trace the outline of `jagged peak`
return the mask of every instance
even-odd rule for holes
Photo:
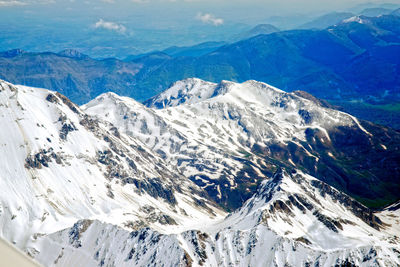
[[[333,232],[338,233],[342,231],[346,228],[357,224],[371,233],[379,231],[387,227],[372,211],[349,196],[342,192],[317,179],[298,170],[292,170],[290,171],[279,168],[272,177],[272,178],[261,183],[259,188],[254,196],[245,204],[240,212],[248,214],[258,213],[259,218],[256,223],[263,221],[266,225],[271,224],[273,228],[277,221],[283,221],[290,225],[305,219],[302,214],[307,214],[308,218],[313,218]]]

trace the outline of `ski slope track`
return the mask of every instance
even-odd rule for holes
[[[239,84],[226,81],[216,84],[194,79],[176,82],[169,90],[143,104],[111,93],[103,94],[82,107],[78,107],[61,94],[47,90],[14,85],[0,80],[0,122],[3,128],[0,132],[0,188],[0,235],[45,266],[330,266],[352,264],[358,266],[398,266],[400,262],[400,213],[398,203],[380,211],[373,211],[342,191],[335,188],[312,174],[320,175],[318,162],[330,157],[334,161],[339,152],[332,149],[337,129],[350,128],[384,150],[390,150],[390,146],[374,139],[369,127],[347,114],[323,107],[309,100],[254,81]],[[325,155],[319,147],[325,142],[324,149],[333,155]],[[289,146],[293,154],[282,152]]]

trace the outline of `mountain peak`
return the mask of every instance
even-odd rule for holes
[[[363,15],[358,15],[356,16],[351,17],[347,19],[345,19],[341,22],[344,23],[351,23],[353,22],[361,24],[369,24],[370,22],[368,18],[369,17],[367,17]]]
[[[0,57],[11,58],[27,53],[24,50],[20,49],[13,49],[11,50],[0,52]]]
[[[111,110],[116,109],[114,108],[119,108],[119,106],[124,106],[129,105],[131,109],[142,108],[143,106],[144,105],[131,98],[127,97],[120,96],[113,92],[108,92],[100,95],[91,101],[81,106],[83,110],[101,107],[98,111],[100,113],[104,113],[103,109],[107,110],[107,114],[109,114]]]
[[[183,104],[195,103],[209,98],[213,96],[215,88],[217,87],[217,84],[211,82],[207,82],[197,78],[188,78],[183,80],[175,82],[170,88],[158,95],[144,102],[145,106],[152,107],[161,108],[177,106]]]
[[[273,25],[269,24],[259,24],[254,27],[241,33],[234,36],[233,39],[233,40],[238,41],[254,37],[258,35],[265,34],[269,34],[281,31],[278,28]]]
[[[71,58],[80,59],[88,58],[89,56],[86,55],[81,53],[77,50],[73,49],[66,49],[61,51],[57,54],[59,55]]]
[[[175,82],[170,88],[158,95],[144,102],[147,107],[161,108],[172,107],[184,104],[192,104],[201,102],[219,96],[228,95],[237,98],[257,97],[256,94],[267,94],[270,92],[281,94],[286,94],[285,92],[279,89],[262,82],[259,82],[254,80],[250,80],[240,83],[224,80],[217,83],[208,82],[197,78],[189,78],[187,79]]]
[[[243,218],[253,218],[254,225],[261,223],[280,235],[304,242],[310,245],[325,249],[336,247],[348,248],[363,238],[367,244],[371,234],[377,235],[381,232],[393,230],[369,209],[347,195],[316,179],[298,170],[289,171],[282,169],[278,169],[271,179],[262,182],[256,193],[242,208],[232,215],[234,222],[238,215],[239,219],[236,223],[240,224],[244,222]],[[353,234],[352,229],[361,229],[362,233]],[[337,242],[338,238],[343,243]]]

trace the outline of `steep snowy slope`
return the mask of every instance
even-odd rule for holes
[[[339,111],[322,107],[319,102],[315,102],[256,81],[250,81],[240,84],[224,81],[219,84],[208,83],[198,79],[188,79],[176,83],[168,90],[146,102],[147,108],[131,99],[118,96],[112,93],[104,94],[82,107],[88,113],[111,122],[130,136],[141,139],[151,150],[158,152],[169,164],[176,166],[186,176],[204,189],[219,203],[230,209],[239,208],[247,198],[251,197],[260,181],[274,172],[277,166],[303,169],[308,173],[342,190],[372,206],[377,206],[397,200],[400,187],[400,170],[396,162],[400,159],[400,134],[393,131],[361,122],[350,115]],[[365,127],[371,127],[372,133]]]
[[[0,133],[0,189],[0,235],[21,248],[28,248],[28,252],[33,255],[37,252],[29,249],[29,243],[37,237],[69,227],[81,219],[95,219],[132,229],[150,226],[159,231],[168,233],[190,229],[194,225],[217,219],[225,214],[203,197],[202,190],[177,172],[173,167],[165,165],[164,161],[136,140],[121,133],[113,125],[98,120],[87,115],[62,95],[47,90],[17,86],[0,81],[0,124],[3,129]]]
[[[81,221],[73,227],[37,240],[35,245],[41,252],[36,258],[47,265],[68,266],[83,262],[85,266],[219,266],[377,266],[395,266],[400,264],[400,246],[399,233],[395,226],[388,224],[386,215],[374,214],[368,209],[342,193],[308,175],[298,172],[289,173],[279,170],[272,179],[262,183],[255,196],[248,200],[244,206],[221,222],[203,227],[196,231],[187,231],[180,234],[164,235],[147,228],[132,232],[96,221]],[[391,214],[393,219],[399,220],[398,215]]]

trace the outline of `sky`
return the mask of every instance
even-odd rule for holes
[[[109,53],[101,52],[106,56],[125,55],[127,50],[139,53],[150,50],[166,48],[171,45],[183,46],[190,45],[206,41],[219,41],[228,39],[233,35],[262,23],[270,23],[282,30],[292,29],[311,20],[320,15],[334,11],[353,11],[357,5],[359,10],[365,7],[376,6],[387,2],[387,0],[370,0],[368,5],[358,6],[366,0],[211,0],[0,0],[0,51],[15,48],[21,48],[33,51],[45,50],[54,51],[65,48],[76,48],[84,52],[97,56],[96,51],[104,51],[118,45],[118,53]],[[392,3],[400,4],[400,0],[388,0]]]
[[[370,0],[368,1],[362,0],[272,0],[0,0],[0,8],[11,7],[29,8],[36,7],[43,9],[54,7],[67,7],[74,8],[77,6],[87,11],[94,10],[98,10],[114,12],[122,9],[126,11],[144,10],[149,9],[170,8],[175,9],[180,7],[185,8],[216,10],[232,10],[244,7],[249,7],[254,11],[260,8],[264,12],[270,15],[277,12],[281,14],[290,13],[303,13],[314,12],[332,9],[343,9],[358,5],[358,4],[367,2],[374,3],[384,3],[389,1],[381,0]],[[391,3],[400,3],[400,0],[392,0]]]
[[[329,12],[333,10],[338,11],[347,10],[367,1],[363,0],[250,0],[0,0],[0,14],[8,10],[35,15],[67,17],[86,17],[91,18],[97,16],[104,21],[106,17],[113,18],[121,18],[137,16],[143,20],[146,18],[159,20],[161,24],[167,21],[179,21],[179,18],[192,19],[192,22],[199,22],[216,26],[220,26],[227,22],[250,23],[255,23],[268,16],[307,15]],[[371,3],[385,3],[385,0],[366,0]],[[400,3],[400,0],[391,0],[390,3]],[[124,32],[121,28],[114,27],[116,31]],[[111,28],[113,25],[107,25]]]

